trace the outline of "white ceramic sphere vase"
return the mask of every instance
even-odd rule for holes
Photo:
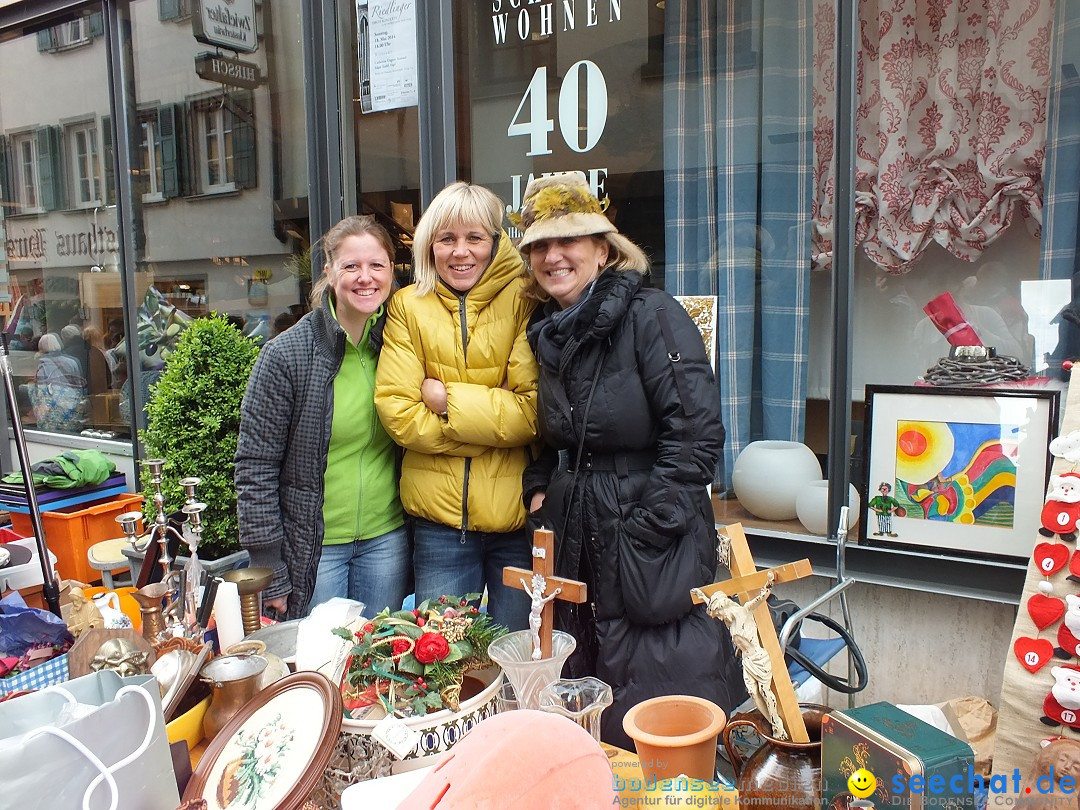
[[[828,524],[828,480],[808,482],[799,493],[796,500],[796,513],[801,524],[812,534],[827,536],[831,533]],[[847,528],[849,532],[857,524],[861,511],[861,499],[855,486],[849,484]]]
[[[796,498],[806,484],[822,479],[821,467],[812,450],[800,442],[767,440],[751,442],[737,457],[732,472],[733,489],[742,507],[756,517],[769,520],[790,520],[797,517]]]

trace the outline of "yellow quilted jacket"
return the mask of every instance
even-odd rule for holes
[[[434,293],[418,297],[412,285],[392,296],[377,373],[375,405],[389,436],[405,449],[400,485],[401,501],[407,513],[452,527],[478,531],[505,532],[523,527],[522,472],[531,458],[537,436],[536,399],[538,370],[524,332],[535,303],[522,298],[522,260],[504,232],[495,258],[477,283],[463,298],[439,282]],[[448,392],[448,407],[445,419],[429,410],[420,397],[421,384],[427,376],[444,382]]]

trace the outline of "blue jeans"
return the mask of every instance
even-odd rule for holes
[[[468,593],[482,593],[486,584],[489,596],[488,612],[496,622],[514,631],[528,628],[530,601],[522,588],[510,588],[502,584],[504,566],[514,566],[532,570],[531,545],[524,530],[505,533],[492,533],[468,531],[463,534],[459,529],[416,518],[414,533],[414,564],[417,603],[446,594],[461,596]]]
[[[363,615],[371,617],[387,606],[393,610],[399,610],[409,589],[411,555],[406,527],[401,527],[371,539],[323,546],[309,609],[334,597],[344,597],[363,602],[366,607]]]

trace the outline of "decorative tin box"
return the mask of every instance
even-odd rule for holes
[[[973,777],[973,752],[969,745],[886,702],[881,702],[857,708],[831,712],[822,720],[822,810],[847,810],[852,807],[901,808],[905,810],[928,810],[932,808],[954,808],[958,810],[971,810],[975,805]],[[862,801],[849,791],[848,778],[858,769],[867,769],[876,779],[876,790]]]

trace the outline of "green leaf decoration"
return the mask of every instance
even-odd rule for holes
[[[399,672],[412,674],[419,676],[424,674],[425,668],[413,655],[407,655],[399,659],[397,663],[397,668]]]

